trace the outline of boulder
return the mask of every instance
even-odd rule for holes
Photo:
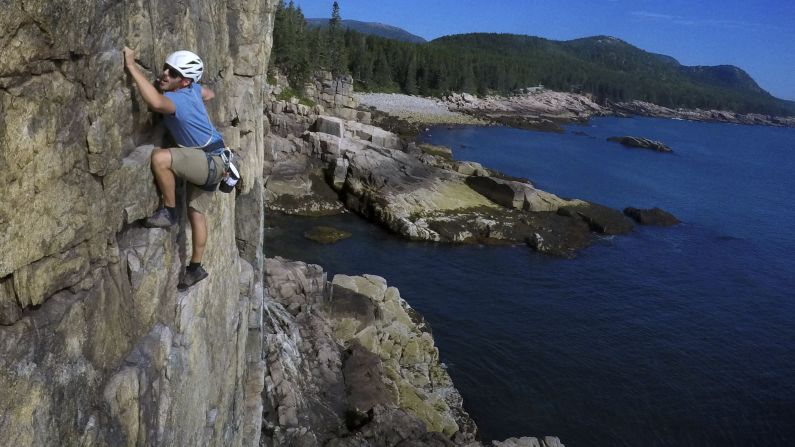
[[[340,191],[344,185],[348,170],[349,164],[348,160],[339,156],[335,161],[332,174],[332,186],[336,191]]]
[[[266,205],[269,210],[278,211],[286,214],[312,216],[337,214],[343,211],[343,206],[338,197],[337,193],[326,181],[321,165],[318,161],[299,154],[285,159],[272,167],[271,172],[265,183]]]
[[[460,173],[467,176],[479,175],[487,175],[488,171],[480,164],[476,162],[468,161],[460,161],[455,164],[455,168],[456,172]]]
[[[633,231],[633,224],[619,212],[610,208],[601,205],[590,203],[583,203],[579,205],[562,207],[558,210],[558,214],[571,217],[578,217],[588,224],[592,231],[603,234],[614,235],[625,234]]]
[[[345,134],[345,128],[344,121],[340,118],[328,116],[318,116],[313,127],[315,131],[339,137],[343,137]]]
[[[623,209],[623,213],[642,225],[669,226],[675,225],[681,223],[678,219],[670,213],[656,207],[649,209],[641,209],[630,207]]]
[[[488,176],[470,176],[465,179],[467,185],[494,202],[505,207],[530,211],[555,211],[562,206],[582,203],[563,200],[555,195],[535,188],[528,183]]]
[[[402,149],[402,144],[399,137],[393,133],[378,127],[354,121],[346,123],[347,127],[352,133],[352,137],[365,141],[370,142],[378,146],[398,150]]]
[[[621,137],[610,137],[606,140],[619,143],[627,147],[650,149],[659,152],[672,152],[672,149],[663,143],[658,141],[650,140],[642,137],[625,136]]]
[[[517,182],[507,181],[493,177],[476,177],[472,176],[466,178],[466,184],[479,193],[498,204],[508,208],[521,209],[524,203],[524,196],[525,190],[524,185]]]

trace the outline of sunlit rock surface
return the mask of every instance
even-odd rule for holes
[[[265,368],[261,333],[263,304],[262,247],[263,188],[259,179],[264,160],[264,88],[275,0],[190,1],[177,8],[169,2],[51,2],[15,0],[4,4],[0,20],[0,186],[4,191],[0,207],[0,409],[0,444],[19,446],[74,445],[259,445]],[[158,197],[148,162],[152,148],[165,144],[158,116],[149,112],[122,65],[121,47],[132,46],[143,69],[159,71],[165,56],[176,49],[189,48],[202,56],[207,68],[203,81],[218,94],[207,108],[226,141],[240,152],[245,182],[239,194],[216,194],[207,217],[210,236],[203,263],[212,276],[185,292],[175,288],[190,249],[190,231],[184,215],[173,229],[144,229],[138,221],[158,208]]]

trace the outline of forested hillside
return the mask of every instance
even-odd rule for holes
[[[364,34],[378,36],[390,39],[415,43],[426,43],[425,39],[400,28],[385,24],[345,19],[340,21],[342,28],[352,30]],[[306,21],[310,27],[319,27],[324,28],[329,26],[329,19],[317,18],[307,18]]]
[[[313,71],[321,67],[352,75],[359,90],[439,96],[452,91],[482,94],[492,93],[509,94],[523,88],[541,85],[552,90],[591,93],[598,102],[642,100],[669,107],[703,108],[785,115],[795,114],[793,103],[776,98],[760,88],[746,72],[734,66],[689,67],[679,64],[674,58],[644,51],[616,38],[599,36],[566,41],[557,41],[521,35],[483,33],[447,36],[423,44],[411,43],[363,34],[342,27],[337,3],[328,27],[308,27],[300,10],[290,2],[278,8],[274,34],[273,63],[285,72],[297,86]]]

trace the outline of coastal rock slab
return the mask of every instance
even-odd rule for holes
[[[435,156],[440,157],[447,160],[453,160],[453,154],[451,149],[445,146],[438,145],[424,144],[417,145],[421,151],[425,153],[431,155]]]
[[[557,123],[566,122],[582,122],[593,116],[601,116],[610,112],[594,102],[588,97],[580,94],[559,92],[543,89],[539,89],[526,93],[510,96],[489,95],[482,97],[477,97],[464,93],[452,93],[445,98],[445,102],[451,110],[460,111],[490,122],[497,122],[515,127],[555,131],[562,131]]]
[[[649,209],[641,209],[630,207],[623,209],[623,213],[642,225],[669,226],[676,225],[680,223],[678,219],[670,213],[656,207]]]
[[[555,195],[535,188],[528,183],[486,176],[471,176],[466,179],[466,184],[489,199],[507,208],[521,209],[527,211],[556,211],[562,206],[567,206],[583,204],[584,202],[578,201],[574,202],[561,199]]]
[[[268,345],[270,369],[266,382],[274,390],[271,404],[278,414],[288,415],[270,423],[274,443],[300,434],[325,445],[350,445],[351,440],[373,440],[378,436],[394,437],[395,442],[409,441],[422,446],[425,439],[436,439],[443,445],[452,445],[451,438],[474,440],[474,424],[461,406],[461,398],[441,364],[432,338],[412,316],[413,312],[394,287],[390,287],[383,278],[371,275],[359,276],[336,275],[330,287],[325,281],[325,275],[319,267],[278,258],[265,260],[268,279],[269,313],[267,325],[275,329]]]
[[[677,108],[673,109],[638,100],[616,103],[609,106],[616,114],[648,116],[667,118],[682,120],[703,121],[724,122],[749,125],[763,125],[781,127],[795,127],[795,117],[789,116],[773,116],[764,114],[752,113],[744,114],[728,111]]]
[[[339,118],[328,116],[319,116],[315,122],[314,127],[315,131],[339,137],[345,136],[345,128],[344,121]]]
[[[575,199],[569,200],[536,188],[526,179],[515,178],[487,169],[476,163],[450,160],[444,150],[442,156],[432,155],[411,143],[403,150],[374,144],[377,127],[344,121],[345,136],[341,137],[321,132],[307,132],[302,135],[304,146],[300,149],[281,151],[280,158],[274,161],[268,181],[269,209],[302,213],[295,204],[322,199],[314,187],[322,187],[324,181],[336,192],[346,208],[364,216],[407,238],[419,240],[464,243],[501,243],[526,244],[539,252],[568,257],[591,241],[588,231],[618,234],[631,230],[631,223],[618,212]],[[323,171],[322,180],[319,171],[312,177],[305,173],[310,164]],[[565,208],[578,208],[581,212],[559,211]],[[522,211],[512,215],[508,210]]]
[[[585,203],[579,205],[562,207],[558,210],[558,214],[571,217],[578,217],[588,224],[591,229],[598,233],[612,235],[626,234],[632,231],[634,227],[630,220],[617,211],[601,205],[590,203]]]
[[[326,181],[322,163],[303,154],[297,154],[278,162],[273,165],[265,182],[266,201],[268,209],[281,212],[286,214],[312,216],[337,214],[343,211],[343,205],[337,194]]]

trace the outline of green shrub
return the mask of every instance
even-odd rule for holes
[[[289,102],[293,97],[298,98],[300,104],[310,107],[314,107],[316,104],[315,102],[309,99],[304,97],[291,88],[287,87],[280,93],[276,96],[277,100],[285,101]]]

